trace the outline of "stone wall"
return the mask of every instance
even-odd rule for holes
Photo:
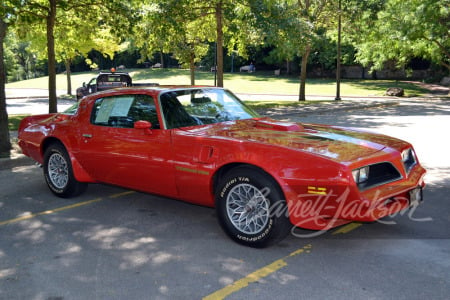
[[[376,71],[372,73],[369,73],[369,68],[364,68],[359,65],[353,65],[349,66],[341,66],[341,77],[347,79],[415,79],[419,80],[429,78],[433,76],[431,69],[423,70],[412,70],[412,74],[407,74],[406,69],[384,68],[386,69]]]

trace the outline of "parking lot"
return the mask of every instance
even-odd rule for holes
[[[424,193],[425,200],[419,207],[371,224],[354,223],[322,233],[313,234],[309,231],[295,229],[290,236],[279,244],[266,249],[254,249],[241,246],[230,240],[220,229],[213,209],[187,204],[182,202],[105,185],[90,185],[86,193],[76,199],[61,199],[52,195],[45,184],[41,169],[27,160],[0,171],[0,299],[274,299],[447,299],[450,294],[450,166],[448,131],[450,124],[450,102],[438,100],[429,101],[409,100],[398,104],[368,109],[346,110],[324,113],[316,112],[300,116],[294,111],[286,111],[276,117],[295,121],[312,122],[364,128],[398,137],[412,142],[421,161],[428,171]]]

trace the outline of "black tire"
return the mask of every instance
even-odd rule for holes
[[[219,222],[225,233],[235,241],[241,244],[252,247],[261,248],[274,244],[282,240],[289,233],[292,226],[287,215],[287,206],[282,192],[279,186],[272,177],[260,170],[252,167],[242,166],[233,169],[222,178],[217,187],[215,197],[217,214]]]
[[[59,143],[52,143],[46,150],[44,156],[44,161],[43,170],[45,179],[48,186],[53,193],[59,197],[66,198],[74,197],[79,195],[85,191],[87,187],[87,183],[78,182],[74,176],[71,161],[65,147]]]

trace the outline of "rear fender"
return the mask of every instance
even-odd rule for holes
[[[53,143],[58,143],[62,144],[68,153],[71,160],[72,167],[75,179],[80,182],[93,183],[98,182],[90,176],[81,165],[71,151],[69,151],[65,144],[60,140],[55,138],[48,138],[43,142],[42,153],[42,157],[44,157],[44,154],[47,148]]]
[[[83,182],[93,183],[98,182],[92,178],[85,170],[74,156],[70,153],[69,154],[69,155],[71,159],[73,172],[75,177],[77,181],[82,182]]]

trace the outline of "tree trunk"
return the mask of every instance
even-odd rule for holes
[[[191,52],[190,57],[190,79],[191,85],[195,85],[195,56],[194,52]]]
[[[161,49],[160,54],[160,60],[161,68],[164,68],[164,59],[163,52]]]
[[[221,0],[217,2],[216,7],[215,16],[216,14],[216,30],[217,34],[216,43],[216,53],[217,61],[216,60],[217,85],[219,87],[224,87],[224,81],[223,70],[224,72],[223,63],[223,1]]]
[[[8,27],[8,26],[3,19],[0,19],[0,157],[7,157],[10,155],[11,145],[8,124],[8,116],[6,106],[6,95],[5,91],[6,77],[6,73],[4,61],[4,41]]]
[[[305,101],[306,99],[305,88],[306,84],[307,70],[307,66],[308,58],[311,50],[311,46],[312,45],[308,44],[302,56],[301,65],[300,84],[299,97],[299,101]]]
[[[57,106],[56,83],[56,65],[55,48],[54,29],[56,17],[56,6],[57,0],[49,0],[50,5],[47,17],[47,45],[48,65],[49,81],[48,85],[49,91],[49,113],[57,113]]]
[[[72,95],[71,75],[71,71],[70,69],[71,63],[70,59],[66,59],[65,62],[66,73],[67,85],[67,93],[68,95]]]

